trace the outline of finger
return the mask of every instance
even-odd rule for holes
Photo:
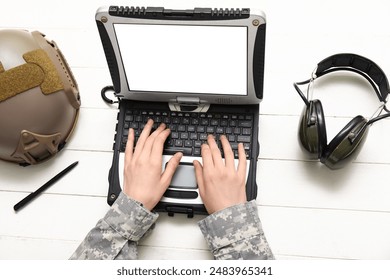
[[[214,166],[223,166],[223,163],[221,153],[218,147],[213,135],[208,135],[207,141],[210,148],[212,157],[214,164]]]
[[[246,176],[246,166],[247,162],[246,161],[246,156],[243,144],[241,143],[239,143],[238,148],[238,154],[239,162],[237,170],[238,173],[245,178]]]
[[[234,155],[230,144],[228,140],[225,135],[223,135],[220,137],[220,141],[221,141],[224,154],[225,161],[225,165],[229,168],[235,168],[234,161]]]
[[[160,155],[162,156],[163,151],[165,142],[169,136],[171,132],[169,128],[165,129],[155,138],[151,153],[153,155]]]
[[[133,156],[134,143],[135,139],[134,134],[134,129],[130,128],[129,131],[128,137],[126,145],[125,154],[125,160],[131,160],[131,159]]]
[[[155,139],[159,137],[159,136],[165,129],[166,125],[162,123],[146,140],[144,145],[143,150],[145,153],[145,155],[150,155],[152,151],[154,145]]]
[[[207,168],[212,168],[214,167],[214,163],[212,157],[210,148],[208,144],[202,144],[201,149],[201,157],[202,155],[203,166]]]
[[[183,155],[181,152],[178,152],[169,160],[161,177],[161,181],[163,186],[166,188],[170,185],[172,178],[178,166]]]
[[[144,147],[146,141],[149,136],[152,129],[153,124],[153,120],[151,119],[149,119],[145,125],[137,142],[136,147],[134,152],[135,156],[138,156],[142,151]]]
[[[194,160],[193,163],[195,171],[195,175],[199,190],[201,195],[203,195],[205,191],[205,187],[203,173],[203,168],[200,162],[196,160]]]

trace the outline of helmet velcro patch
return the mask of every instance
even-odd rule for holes
[[[38,86],[40,86],[43,94],[50,94],[63,89],[64,87],[56,69],[54,65],[44,50],[38,49],[22,55],[26,62],[27,63],[15,67],[6,71],[0,63],[0,102]]]

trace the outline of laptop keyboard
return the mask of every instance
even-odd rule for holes
[[[222,147],[218,137],[225,134],[231,145],[235,158],[238,158],[238,143],[243,143],[247,158],[251,158],[251,152],[253,121],[253,114],[217,113],[194,113],[166,111],[140,110],[127,109],[125,113],[124,128],[121,145],[121,152],[125,151],[128,134],[130,128],[134,128],[136,141],[137,141],[148,119],[154,119],[154,130],[163,122],[170,128],[171,133],[164,146],[164,154],[174,154],[181,151],[184,155],[193,156],[201,156],[201,145],[206,141],[209,134],[215,135],[214,136],[223,156]]]

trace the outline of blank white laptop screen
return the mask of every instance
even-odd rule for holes
[[[129,91],[189,93],[236,95],[247,95],[247,27],[237,26],[208,26],[174,25],[136,24],[114,24],[115,31],[128,84]]]

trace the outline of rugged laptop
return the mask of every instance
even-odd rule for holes
[[[154,118],[156,127],[163,122],[171,129],[171,134],[165,144],[162,169],[173,154],[180,150],[184,155],[169,187],[155,210],[173,215],[173,213],[184,213],[191,217],[195,214],[207,214],[199,194],[192,163],[195,158],[201,161],[200,148],[208,134],[214,134],[219,145],[219,136],[225,134],[231,144],[237,161],[237,146],[241,141],[244,145],[247,157],[247,181],[246,185],[247,199],[251,200],[257,197],[256,172],[257,160],[259,152],[258,135],[259,104],[263,96],[264,59],[266,22],[265,17],[261,12],[254,14],[248,9],[222,9],[196,8],[192,10],[175,10],[158,7],[127,7],[111,6],[99,8],[96,14],[96,20],[112,80],[114,93],[119,101],[118,121],[116,131],[112,166],[109,173],[108,204],[112,204],[120,193],[123,180],[123,170],[124,154],[129,128],[135,129],[136,140],[148,118]]]

